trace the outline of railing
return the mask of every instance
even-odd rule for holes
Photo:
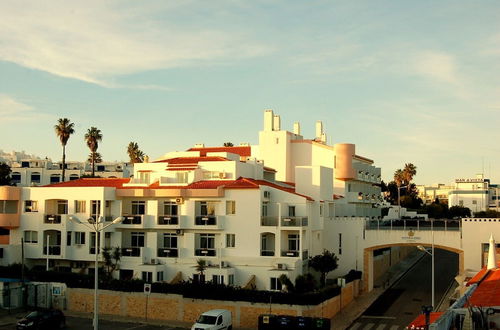
[[[273,250],[261,250],[261,256],[273,256],[275,255],[275,251]]]
[[[176,248],[159,248],[157,252],[157,256],[160,257],[173,257],[177,258],[178,256],[178,249]]]
[[[61,255],[61,246],[59,245],[51,245],[53,246],[48,246],[48,255]],[[43,249],[43,254],[46,255],[47,255],[47,246],[44,246]]]
[[[44,217],[44,223],[47,224],[60,224],[61,222],[61,215],[57,214],[46,214]]]
[[[216,250],[214,249],[195,249],[195,256],[216,256]]]
[[[281,217],[281,226],[287,227],[292,226],[299,226],[301,227],[308,226],[308,217],[301,217],[283,216],[285,217]]]
[[[261,219],[261,226],[278,226],[278,217],[276,216],[262,216]]]
[[[140,257],[141,254],[140,247],[130,247],[126,248],[122,248],[121,250],[122,256],[129,257]]]
[[[296,250],[288,250],[286,251],[281,251],[281,256],[284,257],[298,257],[300,252]]]
[[[448,219],[438,220],[402,219],[396,220],[367,220],[365,223],[365,230],[406,230],[410,229],[415,230],[424,230],[424,231],[432,229],[436,231],[459,231],[461,227],[461,223],[460,220],[452,220]]]
[[[142,222],[142,215],[126,215],[128,216],[123,216],[124,218],[122,222],[122,224],[141,224]]]
[[[158,217],[158,225],[178,225],[179,223],[179,219],[177,215],[161,215],[159,216]]]
[[[195,217],[195,225],[217,225],[217,217],[213,215],[200,215]]]

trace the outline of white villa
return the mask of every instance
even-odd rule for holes
[[[73,170],[69,164],[66,181],[37,187],[0,187],[0,265],[21,261],[21,244],[23,240],[25,262],[29,265],[49,266],[70,271],[91,271],[95,257],[96,233],[83,225],[70,220],[70,216],[86,223],[88,218],[101,219],[106,224],[122,216],[124,221],[108,227],[97,239],[103,247],[120,248],[122,253],[119,269],[114,276],[118,278],[141,278],[147,281],[175,281],[198,277],[195,267],[198,259],[204,259],[210,265],[205,273],[207,280],[243,286],[251,284],[260,289],[277,290],[281,288],[278,277],[284,273],[292,280],[307,271],[306,259],[327,249],[336,253],[340,264],[336,274],[342,275],[353,269],[361,269],[363,251],[357,247],[363,231],[364,219],[380,219],[380,168],[375,167],[372,160],[358,155],[353,144],[328,145],[321,121],[316,123],[316,138],[304,139],[296,122],[292,132],[281,129],[280,117],[266,109],[264,116],[264,129],[259,134],[259,144],[252,146],[246,144],[233,147],[206,147],[200,144],[184,152],[171,152],[152,162],[135,164],[132,178],[72,179]],[[30,163],[15,171],[33,169]]]

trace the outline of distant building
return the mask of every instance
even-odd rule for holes
[[[418,197],[421,198],[424,204],[430,204],[435,202],[436,198],[442,203],[448,204],[448,198],[449,191],[453,189],[454,185],[436,184],[434,185],[417,185],[416,187],[418,191]]]
[[[485,179],[482,174],[478,174],[475,178],[470,178],[456,179],[455,184],[453,189],[449,191],[449,206],[451,207],[456,205],[469,208],[473,212],[486,211],[490,209],[498,209],[498,185],[494,184],[491,184],[489,179]]]

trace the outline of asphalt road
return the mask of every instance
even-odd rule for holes
[[[426,255],[396,283],[388,289],[365,311],[365,313],[352,324],[348,329],[355,330],[390,330],[403,329],[421,313],[421,309],[423,305],[431,305],[431,256]],[[437,305],[445,293],[452,282],[458,270],[458,255],[444,250],[435,249],[435,304]]]

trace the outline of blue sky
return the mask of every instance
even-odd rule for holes
[[[126,160],[126,145],[135,140],[145,153],[155,158],[169,151],[186,149],[197,143],[215,146],[227,141],[257,143],[265,109],[274,109],[282,118],[282,126],[291,129],[294,121],[301,122],[303,136],[313,138],[315,120],[323,120],[330,143],[355,142],[359,154],[373,159],[387,181],[406,162],[413,162],[419,170],[415,181],[420,184],[448,183],[456,178],[471,177],[483,171],[496,182],[500,182],[500,149],[499,145],[500,101],[500,1],[139,1],[35,1],[3,0],[0,4],[0,150],[21,150],[56,160],[61,157],[61,146],[52,128],[59,117],[69,117],[76,125],[76,134],[70,138],[67,148],[67,159],[84,160],[89,153],[82,136],[91,125],[100,128],[104,137],[99,149],[105,160]]]

